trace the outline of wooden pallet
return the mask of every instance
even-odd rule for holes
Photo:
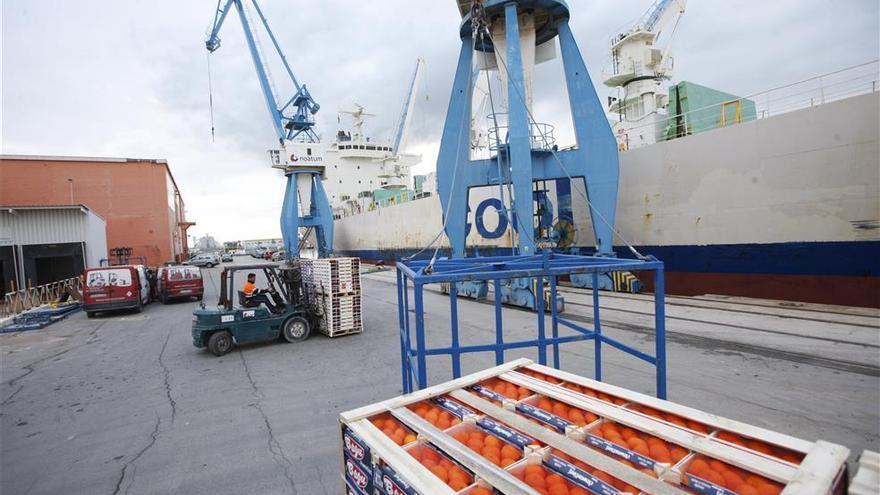
[[[305,259],[301,260],[302,283],[312,291],[320,293],[337,295],[358,293],[361,287],[360,268],[360,258],[349,257],[347,258]]]
[[[394,493],[451,495],[472,493],[478,486],[495,488],[498,493],[512,495],[540,493],[516,476],[532,464],[562,475],[569,484],[600,495],[633,494],[662,495],[708,494],[737,495],[687,471],[699,459],[719,460],[734,470],[778,484],[784,495],[835,495],[845,493],[847,448],[822,441],[810,442],[536,364],[524,358],[445,383],[341,414],[342,478],[348,494]],[[454,438],[461,428],[479,428],[498,423],[523,436],[527,441],[513,442],[507,433],[496,436],[519,449],[520,459],[502,468]],[[657,439],[686,451],[678,460],[658,461],[651,456],[632,457],[630,449],[594,435],[608,422]],[[413,456],[422,454],[425,448],[437,451],[473,482],[467,488],[452,489]],[[543,399],[596,417],[580,426],[534,406]],[[427,404],[454,413],[456,425],[441,429],[415,412]],[[519,399],[506,397],[485,386],[487,381],[512,386],[530,395]],[[412,436],[398,443],[376,425],[388,425],[389,419]],[[574,464],[604,472],[615,481],[607,483]]]
[[[362,303],[361,296],[359,292],[355,294],[343,295],[315,294],[314,301],[315,313],[321,317],[318,331],[330,337],[334,337],[354,334],[363,332]]]

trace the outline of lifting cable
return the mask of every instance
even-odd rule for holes
[[[210,117],[211,131],[212,143],[215,139],[214,112],[213,107],[213,100],[212,81],[211,74],[210,57],[211,53],[209,51],[207,54],[207,68],[209,96],[209,105]]]
[[[461,143],[461,135],[463,131],[465,117],[469,123],[471,116],[462,111],[462,122],[460,123],[455,156],[455,164],[453,170],[447,204],[443,215],[441,228],[431,242],[423,248],[408,257],[403,258],[406,262],[413,259],[418,255],[426,251],[440,239],[444,235],[448,221],[448,217],[452,202],[452,197],[457,176],[457,172],[460,165],[458,158],[460,153]],[[425,273],[430,273],[433,269],[441,244],[437,244],[434,250],[430,261],[428,265],[425,269]],[[473,83],[473,64],[468,69],[468,74],[467,87],[470,88]],[[475,14],[480,10],[478,2],[474,1],[472,7],[472,20]],[[471,51],[475,52],[476,38],[472,32],[471,41]],[[468,133],[470,133],[470,127],[468,124]]]

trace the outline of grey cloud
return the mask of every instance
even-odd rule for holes
[[[265,151],[276,142],[237,18],[229,18],[222,32],[223,47],[211,57],[217,138],[211,143],[204,38],[216,1],[89,1],[7,0],[2,3],[2,153],[143,156],[169,159],[199,234],[209,233],[220,239],[278,236],[278,213],[284,181],[266,165]],[[393,131],[415,59],[422,56],[427,62],[410,134],[410,149],[425,152],[427,159],[420,169],[432,169],[459,49],[457,8],[452,0],[322,1],[264,1],[260,2],[298,78],[308,86],[323,108],[318,115],[320,134],[331,139],[337,129],[337,111],[358,102],[379,115],[368,123],[370,134],[387,139]],[[691,0],[675,39],[676,77],[742,95],[878,58],[878,6],[876,0],[798,0],[758,1]],[[601,85],[601,70],[607,62],[609,36],[641,15],[651,1],[570,0],[573,29],[602,100],[611,91]],[[537,119],[557,124],[564,138],[567,115],[557,61],[538,67],[535,86],[553,90],[536,96]],[[250,197],[250,211],[237,211],[230,198]],[[282,94],[280,67],[273,63],[273,72]]]

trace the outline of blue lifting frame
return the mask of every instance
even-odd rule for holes
[[[427,360],[429,356],[451,355],[453,379],[461,377],[461,356],[466,353],[494,352],[497,366],[505,362],[504,351],[536,346],[538,363],[546,366],[548,347],[552,348],[552,366],[560,369],[560,345],[585,340],[594,340],[595,380],[602,380],[602,345],[607,344],[656,367],[656,396],[664,400],[667,396],[666,375],[664,265],[653,257],[643,260],[562,254],[545,250],[536,255],[440,259],[434,261],[418,260],[397,263],[397,288],[401,362],[402,388],[405,394],[428,386]],[[599,291],[593,290],[593,327],[589,328],[562,317],[557,310],[558,277],[576,274],[591,275],[595,284],[601,272],[617,271],[652,271],[654,275],[654,296],[655,352],[653,356],[640,351],[604,334],[600,320]],[[514,278],[534,280],[540,288],[549,279],[550,289],[550,336],[546,336],[545,307],[543,298],[537,298],[537,336],[533,340],[505,341],[503,321],[502,280]],[[477,345],[460,345],[459,333],[457,285],[475,281],[492,283],[494,288],[495,342]],[[449,283],[449,291],[451,344],[446,347],[426,348],[425,285]],[[575,331],[575,335],[559,336],[560,326]]]
[[[507,185],[512,188],[510,212],[500,203],[499,215],[508,214],[511,231],[517,232],[515,253],[525,256],[535,255],[540,247],[533,224],[536,203],[547,205],[545,196],[534,194],[534,183],[554,180],[564,185],[559,203],[569,223],[581,222],[569,215],[571,187],[583,186],[588,203],[598,256],[615,257],[613,246],[619,175],[617,144],[569,24],[570,9],[564,0],[484,0],[463,15],[459,31],[461,45],[437,160],[437,191],[443,211],[443,224],[453,258],[464,259],[467,251],[469,193],[472,188]],[[527,64],[521,44],[520,17],[525,15],[546,18],[534,32],[536,46],[558,39],[576,144],[573,148],[559,150],[543,131],[549,126],[535,122],[527,105],[525,68]],[[495,154],[489,158],[471,160],[470,154],[471,124],[476,52],[490,57],[497,52],[487,26],[500,26],[504,26],[504,48],[499,47],[498,71],[507,75],[508,123],[503,130],[496,125],[489,133],[495,137]],[[526,280],[510,279],[501,284],[507,303],[537,310],[537,303],[544,295]],[[462,285],[460,295],[481,299],[489,292],[486,284],[477,282]],[[595,283],[604,288],[610,287],[609,274],[602,274]],[[572,281],[579,286],[587,285],[577,274]]]

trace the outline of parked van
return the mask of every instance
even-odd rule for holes
[[[159,269],[157,276],[157,295],[159,299],[163,304],[167,303],[168,299],[187,297],[195,297],[199,300],[203,298],[204,288],[203,281],[200,268],[193,266],[164,266]]]
[[[127,309],[133,309],[137,312],[141,311],[144,305],[150,302],[150,288],[144,265],[123,265],[86,269],[83,275],[83,309],[90,319],[98,312]]]

